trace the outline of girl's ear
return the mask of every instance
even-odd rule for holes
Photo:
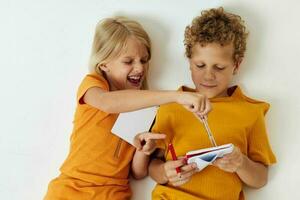
[[[101,64],[99,63],[98,62],[97,67],[98,69],[105,72],[109,72],[109,70],[106,64],[102,63]]]
[[[233,74],[235,75],[235,73],[236,75],[239,69],[243,59],[242,58],[238,60],[237,60],[234,66]]]

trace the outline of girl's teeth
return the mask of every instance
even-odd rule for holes
[[[132,76],[127,78],[131,79],[130,80],[138,81],[142,78],[139,76]]]

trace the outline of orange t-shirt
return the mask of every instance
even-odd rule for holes
[[[98,87],[109,92],[109,86],[107,81],[102,77],[96,74],[89,74],[83,80],[79,88],[77,96],[77,107],[74,119],[74,126],[71,138],[71,143],[69,155],[60,169],[62,175],[50,182],[45,200],[55,200],[60,199],[69,200],[88,200],[123,199],[130,199],[131,193],[129,186],[128,176],[130,168],[130,164],[135,150],[131,145],[117,136],[110,132],[119,114],[112,114],[106,113],[83,102],[82,99],[88,89],[94,87]]]
[[[254,161],[269,165],[277,161],[273,153],[269,142],[264,120],[264,116],[269,108],[269,104],[246,97],[242,92],[239,87],[233,87],[229,90],[233,93],[228,97],[219,97],[210,99],[213,109],[208,115],[208,122],[217,144],[220,145],[231,143],[240,148],[241,152]],[[161,185],[157,184],[152,193],[152,199],[163,200],[227,200],[240,200],[244,199],[242,186],[242,182],[236,173],[232,173],[226,172],[214,166],[210,165],[201,171],[193,175],[190,181],[183,185],[178,187],[172,186],[171,184]],[[194,115],[179,104],[173,103],[160,106],[155,121],[151,131],[167,134],[166,140],[157,141],[160,149],[165,149],[165,160],[172,160],[171,156],[168,152],[168,144],[172,143],[178,156],[183,156],[189,151],[211,147],[211,144],[203,125]],[[194,92],[196,91],[183,86],[180,90]]]

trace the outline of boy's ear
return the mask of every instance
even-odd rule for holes
[[[239,69],[243,59],[242,58],[238,60],[237,60],[234,66],[233,74],[235,75],[235,73],[236,75]]]
[[[192,63],[191,59],[188,59],[189,63],[189,68],[191,72],[192,69]]]

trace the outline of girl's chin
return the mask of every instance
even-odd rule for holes
[[[141,89],[141,84],[137,84],[129,83],[126,88],[129,89],[137,89],[137,90]]]
[[[126,85],[128,89],[141,89],[142,86],[142,82],[135,83],[128,81],[127,81]]]

